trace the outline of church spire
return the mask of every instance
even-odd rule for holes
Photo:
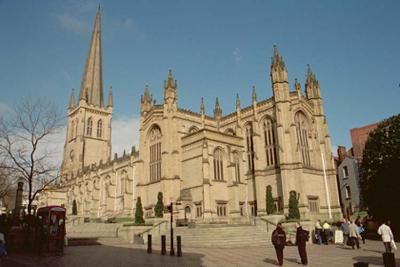
[[[256,104],[257,100],[256,89],[254,85],[252,88],[252,102],[254,103],[255,102]]]
[[[168,75],[167,81],[165,81],[164,86],[165,89],[169,88],[176,89],[177,82],[173,77],[172,71],[170,68]]]
[[[218,98],[216,98],[216,100],[214,112],[214,117],[218,119],[220,119],[222,115],[222,111],[220,106]]]
[[[236,110],[240,110],[240,101],[239,94],[237,94],[236,97]]]
[[[205,107],[203,97],[201,98],[200,111],[201,114],[205,114]]]
[[[111,107],[112,109],[113,105],[113,99],[112,90],[112,86],[110,86],[109,91],[107,105],[107,107]]]
[[[74,90],[73,88],[70,96],[69,109],[70,111],[74,109],[75,107],[74,91]]]
[[[102,70],[102,63],[101,40],[101,22],[100,7],[99,5],[97,12],[90,44],[84,72],[80,90],[80,95],[79,99],[85,99],[85,90],[87,94],[87,103],[93,105],[97,107],[104,107],[103,93]]]
[[[321,97],[320,92],[319,83],[316,77],[311,68],[310,64],[307,64],[307,71],[305,89],[306,87],[306,94],[307,98],[319,98]]]

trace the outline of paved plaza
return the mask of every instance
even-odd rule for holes
[[[276,266],[276,261],[275,252],[272,248],[258,247],[236,248],[225,249],[219,248],[183,248],[183,257],[172,257],[168,255],[164,256],[160,255],[160,250],[154,248],[152,254],[147,254],[146,247],[124,243],[121,244],[119,240],[113,239],[103,239],[99,241],[102,245],[67,247],[63,256],[51,256],[41,257],[23,254],[17,254],[11,255],[4,259],[1,266],[25,267],[26,266],[35,267],[39,266],[64,267],[108,267],[139,266],[214,266],[218,267],[239,266]],[[382,255],[383,246],[381,242],[367,240],[367,244],[362,245],[361,249],[344,248],[336,245],[311,245],[307,246],[309,258],[309,266],[351,266],[358,261],[368,262],[370,266],[383,266]],[[299,266],[298,259],[297,247],[286,247],[284,253],[284,266]],[[400,254],[397,250],[395,253],[397,266],[400,266]]]

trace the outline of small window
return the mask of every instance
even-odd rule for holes
[[[226,204],[224,203],[217,203],[217,216],[221,217],[225,217],[227,213],[226,206]]]
[[[101,138],[102,136],[102,120],[100,120],[102,119],[98,120],[97,125],[97,137]]]
[[[223,175],[223,151],[219,148],[217,148],[214,152],[214,157],[213,161],[214,165],[214,179],[219,181],[223,181],[224,180]]]
[[[89,136],[93,135],[92,134],[93,121],[91,117],[87,120],[87,129],[86,134]]]
[[[245,216],[245,208],[244,203],[239,203],[240,212],[240,216]]]
[[[351,193],[350,186],[346,186],[345,189],[345,195],[346,199],[350,199],[351,197]]]
[[[201,203],[197,203],[199,204],[196,204],[196,217],[202,217],[202,208]]]
[[[343,178],[348,178],[349,174],[348,173],[348,168],[349,167],[345,166],[343,168]]]
[[[308,200],[309,207],[309,211],[312,213],[319,213],[319,204],[318,197],[309,197]]]

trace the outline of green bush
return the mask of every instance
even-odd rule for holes
[[[162,218],[163,216],[164,207],[163,200],[163,193],[161,192],[159,192],[157,197],[158,199],[157,203],[155,207],[155,217]]]
[[[267,214],[274,214],[276,211],[272,194],[272,189],[271,185],[268,185],[266,188],[266,206]]]
[[[298,205],[299,194],[295,193],[297,192],[293,190],[291,192],[290,190],[289,205],[289,212],[288,219],[300,219],[300,214],[299,210]]]
[[[143,224],[145,222],[143,218],[143,209],[141,201],[141,198],[139,197],[138,196],[136,204],[135,219],[135,224]]]

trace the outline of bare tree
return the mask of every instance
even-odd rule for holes
[[[61,118],[57,109],[53,104],[43,102],[39,100],[33,100],[28,98],[23,100],[14,108],[14,112],[9,113],[7,118],[0,118],[0,152],[1,162],[0,169],[6,170],[14,180],[23,180],[28,186],[28,214],[31,214],[32,207],[32,203],[37,195],[58,178],[58,168],[53,159],[53,154],[48,150],[49,137],[55,133],[60,127]]]
[[[0,201],[4,201],[5,197],[9,196],[11,192],[13,189],[13,185],[12,181],[4,169],[0,169]]]

